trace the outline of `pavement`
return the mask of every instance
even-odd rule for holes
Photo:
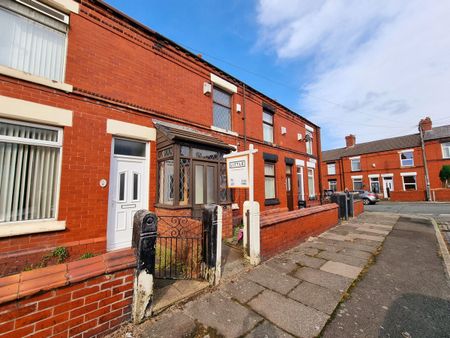
[[[435,230],[431,221],[427,219],[412,216],[400,218],[385,241],[381,252],[376,258],[376,262],[368,271],[363,278],[351,291],[351,295],[345,302],[341,303],[334,316],[323,332],[321,337],[406,337],[425,337],[429,338],[438,337],[450,337],[450,287],[445,275],[442,261],[438,248]],[[369,218],[371,213],[365,213]]]
[[[273,258],[254,268],[250,268],[234,276],[223,280],[220,285],[179,306],[170,309],[156,317],[138,326],[129,327],[128,337],[313,337],[318,336],[332,316],[339,303],[348,296],[347,290],[360,278],[363,271],[373,260],[385,239],[398,219],[398,215],[365,213],[360,218],[338,225],[318,237],[313,238],[286,252]]]

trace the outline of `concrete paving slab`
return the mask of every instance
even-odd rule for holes
[[[360,239],[372,241],[383,242],[385,237],[381,236],[370,235],[360,234],[351,234],[347,235],[353,240],[354,239]]]
[[[317,249],[322,251],[325,250],[337,252],[340,248],[339,246],[328,245],[328,244],[324,242],[327,239],[323,239],[315,238],[313,240],[302,244],[308,247]]]
[[[301,282],[297,279],[293,277],[284,274],[278,273],[274,270],[266,266],[262,265],[257,267],[248,273],[243,276],[243,277],[259,284],[267,288],[278,292],[284,294],[286,294]]]
[[[346,291],[353,281],[352,279],[327,272],[307,267],[303,267],[296,271],[295,276],[300,279],[314,284],[322,286],[331,290],[335,290],[341,292]]]
[[[363,239],[354,239],[354,241],[353,241],[355,244],[359,244],[367,246],[372,247],[372,249],[376,249],[380,247],[381,243],[382,242],[369,240]]]
[[[284,255],[286,256],[273,258],[265,262],[264,265],[268,266],[274,270],[287,274],[297,269],[298,265],[293,261],[288,257],[290,256]]]
[[[337,252],[341,250],[343,248],[350,248],[371,253],[371,254],[375,252],[380,244],[378,243],[380,242],[371,242],[370,241],[371,245],[362,244],[361,241],[363,240],[356,240],[353,242],[339,242],[320,238],[322,239],[318,239],[317,243],[321,243],[321,247],[322,246],[326,248],[324,250],[332,252]]]
[[[335,253],[324,251],[320,253],[319,252],[318,257],[331,261],[339,262],[343,263],[357,267],[364,267],[367,263],[367,259],[360,258],[352,256],[348,256],[340,253]]]
[[[293,254],[286,257],[294,262],[302,266],[306,266],[314,268],[318,268],[323,265],[326,261],[326,260],[319,258],[308,256],[301,253],[296,253],[298,254]]]
[[[314,256],[321,251],[317,248],[305,246],[305,243],[303,243],[298,246],[280,255],[280,257],[283,257],[292,253],[302,253],[306,255],[313,256]]]
[[[359,231],[363,232],[376,234],[380,235],[385,236],[389,234],[389,231],[385,230],[381,230],[375,229],[368,227],[361,226],[357,228],[355,228]]]
[[[196,330],[196,326],[195,322],[192,318],[181,312],[173,312],[166,315],[162,316],[152,320],[145,322],[138,328],[139,332],[139,337],[146,338],[158,338],[165,337],[170,338],[191,337]]]
[[[198,321],[206,326],[211,327],[218,331],[218,333],[226,337],[238,337],[243,335],[253,329],[262,319],[261,317],[252,311],[227,297],[221,292],[214,292],[216,293],[209,294],[196,301],[188,303],[185,307],[184,313],[190,317]]]
[[[336,274],[341,276],[350,278],[355,279],[358,277],[363,268],[361,267],[357,267],[339,262],[329,261],[328,260],[320,269],[320,270]]]
[[[319,238],[324,238],[339,241],[343,241],[350,240],[346,235],[342,235],[330,233],[327,232],[320,235],[319,234]]]
[[[353,226],[361,226],[375,229],[388,230],[392,230],[394,225],[387,225],[371,223],[360,222],[362,223],[357,223]]]
[[[304,281],[287,295],[289,297],[302,303],[305,305],[310,306],[314,308],[327,314],[331,315],[336,307],[340,301],[342,297],[342,293],[338,291],[328,289],[324,287]]]
[[[372,255],[370,252],[363,251],[349,248],[344,248],[340,250],[339,249],[338,253],[343,254],[349,256],[351,256],[368,260]]]
[[[221,286],[221,289],[233,298],[237,300],[241,303],[246,303],[255,296],[259,293],[265,289],[263,287],[249,280],[243,279],[233,282],[231,281]]]
[[[293,335],[303,337],[314,337],[318,335],[323,327],[326,323],[329,317],[328,315],[291,299],[269,290],[267,290],[248,303],[250,307],[276,325]],[[277,311],[272,310],[277,308]]]
[[[260,324],[247,335],[246,334],[245,338],[294,338],[293,336],[282,330],[277,327],[269,322],[265,321],[264,321]]]

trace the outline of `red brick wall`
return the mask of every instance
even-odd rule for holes
[[[431,194],[432,200],[437,201],[450,201],[450,189],[445,189],[441,188],[443,189],[435,189],[431,191]]]
[[[419,190],[415,191],[392,191],[391,194],[391,201],[425,201],[426,199],[426,192],[423,190]]]
[[[267,259],[279,253],[287,250],[299,244],[310,236],[320,234],[338,223],[338,206],[334,203],[290,212],[276,214],[271,214],[261,218],[261,255],[262,259]]]
[[[93,258],[67,265],[58,265],[47,268],[30,271],[20,275],[14,275],[0,279],[0,338],[25,337],[90,337],[114,331],[121,324],[130,320],[133,289],[134,269],[129,268],[130,264],[122,264],[115,258],[105,256]],[[134,256],[129,255],[128,260],[132,260]],[[105,261],[100,265],[100,260]]]
[[[362,213],[364,212],[364,205],[362,200],[358,200],[354,201],[354,217],[356,217]]]

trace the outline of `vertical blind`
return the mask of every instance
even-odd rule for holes
[[[0,223],[7,222],[22,221],[42,219],[50,219],[55,217],[57,194],[57,185],[59,178],[59,164],[61,140],[59,131],[31,126],[19,125],[0,121]]]
[[[64,75],[66,42],[66,34],[50,27],[21,15],[2,8],[0,8],[0,64],[12,68],[17,69],[35,75],[58,81],[63,83]]]

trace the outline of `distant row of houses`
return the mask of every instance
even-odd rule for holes
[[[442,181],[439,175],[444,166],[450,166],[450,125],[432,127],[432,120],[428,117],[419,121],[419,133],[358,144],[354,135],[346,136],[346,147],[322,152],[322,184],[325,189],[335,190],[367,190],[379,194],[382,198],[400,201],[450,200],[450,194],[445,182]]]

